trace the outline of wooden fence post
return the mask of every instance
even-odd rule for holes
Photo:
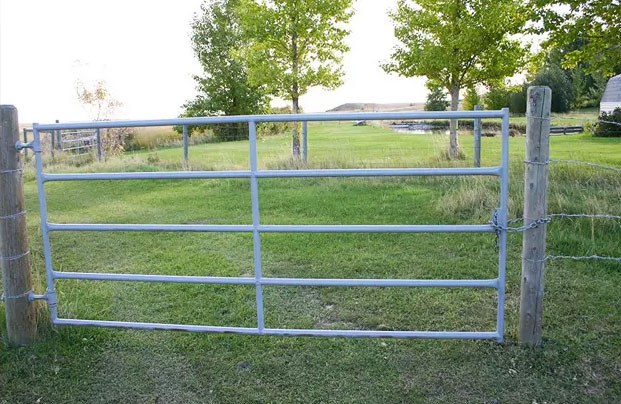
[[[187,125],[183,125],[183,168],[187,170],[189,166],[188,163],[189,156],[188,149],[189,138],[188,133],[188,127]]]
[[[304,163],[307,163],[308,154],[307,150],[308,142],[308,125],[307,121],[303,121],[302,126],[302,141],[303,159]]]
[[[59,130],[55,132],[57,138],[56,142],[56,146],[59,152],[63,150],[62,141],[62,135],[60,130]],[[55,120],[55,123],[59,123],[59,119]],[[78,141],[78,145],[79,147],[79,143]]]
[[[481,119],[474,119],[474,126],[473,130],[474,134],[474,163],[475,167],[481,167],[481,125],[482,127]],[[473,110],[481,110],[481,105],[475,105]]]
[[[17,345],[29,345],[35,337],[36,329],[36,322],[34,304],[28,300],[32,289],[31,266],[29,256],[29,248],[27,235],[21,157],[15,146],[19,139],[19,131],[17,109],[11,105],[1,105],[0,110],[1,123],[0,132],[0,257],[2,273],[7,333],[9,343]]]
[[[546,217],[548,174],[550,119],[551,101],[552,95],[550,87],[529,87],[527,95],[527,107],[526,150],[524,188],[524,225],[528,225],[537,219]],[[521,291],[519,319],[519,340],[521,344],[532,347],[540,346],[542,342],[542,329],[546,234],[546,224],[541,224],[536,227],[525,231],[523,236]]]
[[[96,146],[97,158],[98,162],[101,162],[102,156],[102,150],[101,139],[100,128],[96,128]]]

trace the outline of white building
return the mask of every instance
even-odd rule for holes
[[[600,102],[600,116],[602,112],[610,113],[616,108],[621,108],[621,73],[609,79],[604,93]]]

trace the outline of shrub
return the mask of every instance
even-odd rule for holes
[[[603,112],[600,116],[600,122],[599,122],[593,126],[593,135],[599,137],[621,137],[621,108],[617,107],[613,112],[609,113]],[[606,123],[608,122],[616,122],[614,123]]]
[[[464,97],[462,106],[463,110],[474,110],[475,105],[478,105],[482,103],[482,97],[479,95],[474,87],[471,87],[467,89]]]
[[[552,112],[562,113],[567,112],[570,110],[574,97],[574,93],[571,81],[559,66],[553,65],[538,73],[534,80],[530,85],[535,86],[547,86],[551,88],[552,94],[551,108]]]
[[[446,93],[443,87],[439,86],[428,87],[430,91],[427,97],[427,100],[424,107],[425,111],[444,111],[449,106],[449,102],[446,99]]]

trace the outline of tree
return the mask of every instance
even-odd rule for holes
[[[482,100],[480,95],[477,92],[475,86],[467,87],[466,93],[463,100],[462,107],[465,110],[474,110],[475,105],[480,105]]]
[[[548,49],[538,55],[536,59],[540,62],[531,68],[537,72],[535,77],[539,76],[545,71],[550,71],[555,72],[559,77],[556,79],[564,81],[556,91],[553,87],[553,94],[552,107],[554,111],[554,98],[558,94],[569,98],[569,109],[575,109],[585,107],[594,107],[598,106],[607,81],[601,73],[597,71],[592,71],[591,66],[589,62],[578,62],[574,67],[566,67],[564,60],[567,55],[584,47],[584,41],[579,40],[573,43],[564,45],[559,48]],[[561,79],[559,70],[565,75],[566,79]]]
[[[307,92],[310,87],[319,86],[329,89],[336,88],[342,84],[342,56],[348,49],[344,41],[349,32],[343,26],[353,14],[349,9],[353,0],[245,0],[238,10],[248,45],[240,48],[238,54],[248,67],[248,74],[251,84],[265,86],[271,95],[291,100],[293,114],[299,113],[299,97]],[[293,125],[293,157],[300,158],[300,142],[297,125]]]
[[[531,0],[532,19],[540,23],[534,30],[540,33],[547,33],[550,37],[543,44],[546,49],[560,48],[578,41],[584,45],[565,54],[563,58],[563,68],[575,68],[579,63],[588,63],[587,73],[599,72],[606,77],[621,72],[621,2],[617,0]]]
[[[446,99],[446,93],[443,87],[441,86],[431,84],[430,85],[428,81],[428,87],[430,91],[427,97],[427,100],[424,107],[425,111],[445,111],[449,104],[449,103]]]
[[[400,44],[394,50],[391,56],[391,62],[382,66],[388,72],[395,72],[407,77],[424,76],[443,85],[451,95],[451,110],[457,110],[460,90],[480,83],[491,84],[502,82],[504,78],[514,75],[523,65],[526,51],[517,40],[509,36],[522,32],[526,17],[519,0],[416,0],[416,5],[407,0],[399,0],[397,10],[389,13],[394,23],[394,33]],[[460,156],[457,134],[457,121],[452,119],[450,129],[450,144],[449,157],[456,158]]]
[[[551,88],[552,92],[551,111],[561,113],[567,112],[570,110],[574,97],[572,83],[560,67],[553,65],[538,73],[530,85],[537,86],[547,86]]]
[[[77,98],[95,122],[97,121],[109,119],[111,114],[117,109],[123,104],[111,96],[105,81],[99,80],[88,87],[81,79],[78,79],[75,86]]]
[[[245,45],[237,15],[234,11],[241,0],[212,0],[201,4],[201,14],[195,16],[192,23],[193,34],[191,39],[193,50],[203,69],[202,76],[194,76],[199,94],[196,98],[183,105],[185,112],[181,115],[187,117],[218,115],[241,115],[262,113],[267,111],[268,99],[264,88],[259,85],[251,84],[248,78],[246,64],[234,57],[234,52]],[[247,124],[230,124],[211,128],[214,132],[215,136],[223,140],[235,140],[248,137]]]
[[[77,98],[89,115],[93,121],[102,121],[109,120],[116,110],[124,105],[112,96],[105,81],[103,80],[98,80],[87,85],[80,78],[76,82],[75,87]],[[101,134],[101,143],[106,155],[120,153],[130,148],[133,141],[133,135],[128,128],[111,128],[104,130]]]

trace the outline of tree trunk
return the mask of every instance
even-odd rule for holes
[[[298,129],[298,123],[293,121],[293,128],[292,147],[293,159],[300,159],[301,155],[300,152],[300,139]],[[299,114],[299,103],[298,105],[299,97],[293,97],[292,104],[292,114]]]
[[[292,89],[292,114],[299,114],[299,94],[298,71],[298,47],[297,41],[298,37],[296,29],[296,21],[294,18],[291,38],[292,58],[292,70],[294,78]],[[292,152],[293,160],[298,160],[301,158],[300,147],[300,140],[297,122],[293,122]]]
[[[450,140],[449,157],[453,159],[459,157],[459,153],[458,128],[458,119],[451,119],[450,124]],[[451,89],[451,111],[458,111],[460,87],[454,84]]]

